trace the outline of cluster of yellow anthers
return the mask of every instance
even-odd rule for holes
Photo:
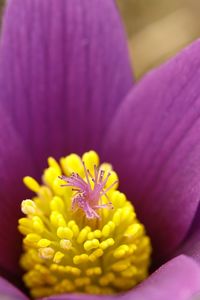
[[[27,216],[19,220],[19,230],[24,235],[23,244],[24,252],[21,257],[20,263],[25,272],[23,279],[26,285],[30,290],[32,297],[36,298],[56,294],[76,292],[98,294],[110,294],[130,289],[147,277],[150,260],[151,246],[150,239],[146,235],[144,226],[138,221],[132,204],[127,200],[125,195],[117,190],[118,184],[117,174],[112,169],[111,165],[104,163],[99,166],[99,157],[93,150],[84,154],[81,159],[76,153],[61,159],[59,165],[51,156],[48,160],[49,167],[45,170],[42,179],[42,186],[31,177],[24,177],[24,184],[37,195],[31,200],[23,200],[21,206],[22,212]]]

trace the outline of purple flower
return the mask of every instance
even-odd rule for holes
[[[72,152],[81,153],[90,149],[96,149],[103,159],[112,163],[120,176],[121,188],[133,201],[140,219],[145,224],[153,243],[154,255],[154,267],[161,266],[148,279],[128,293],[122,295],[102,297],[106,299],[135,300],[167,300],[171,299],[186,300],[196,294],[200,288],[200,257],[199,253],[200,245],[199,214],[198,207],[200,196],[200,42],[196,42],[173,59],[148,75],[140,82],[133,86],[132,77],[123,30],[115,5],[112,0],[9,0],[5,12],[0,51],[0,188],[1,193],[0,210],[0,266],[2,277],[0,281],[0,298],[25,300],[26,296],[7,281],[19,283],[20,273],[17,260],[21,251],[20,240],[17,230],[20,201],[28,195],[22,183],[22,177],[28,174],[39,178],[45,165],[46,158],[51,155],[57,158]],[[99,299],[103,296],[62,295],[58,297],[52,295],[51,299]]]

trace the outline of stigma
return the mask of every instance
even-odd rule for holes
[[[48,166],[44,171],[41,185],[34,179],[28,176],[24,178],[25,185],[36,194],[32,199],[22,200],[21,209],[25,216],[19,220],[19,231],[24,235],[23,244],[23,252],[19,263],[25,272],[23,276],[24,282],[29,289],[32,297],[37,298],[66,293],[112,294],[130,289],[147,277],[151,253],[151,243],[143,225],[139,222],[132,204],[123,193],[118,190],[119,180],[117,175],[110,164],[106,163],[100,164],[99,157],[95,151],[88,151],[80,157],[74,153],[60,159],[59,163],[51,157],[48,160]]]
[[[71,177],[61,176],[58,177],[63,180],[68,184],[64,184],[63,186],[73,187],[72,191],[75,191],[76,193],[72,201],[72,209],[81,208],[85,213],[87,218],[99,218],[100,216],[96,211],[103,208],[113,208],[111,203],[108,198],[107,193],[113,186],[118,184],[118,180],[115,180],[110,186],[105,189],[105,187],[111,174],[109,171],[104,179],[105,174],[105,170],[99,169],[94,164],[94,177],[86,167],[84,162],[83,162],[84,173],[86,181],[77,173],[72,173]],[[108,203],[102,204],[103,200],[102,197],[104,196],[108,199]]]

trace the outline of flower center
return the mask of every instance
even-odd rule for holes
[[[25,271],[23,278],[26,285],[30,290],[32,297],[37,298],[58,294],[76,292],[95,294],[111,294],[130,289],[147,277],[150,261],[151,247],[150,238],[146,235],[144,226],[138,221],[132,204],[127,200],[125,195],[117,190],[118,186],[118,176],[112,169],[111,165],[106,163],[99,164],[99,158],[96,152],[91,151],[84,154],[81,159],[76,153],[60,159],[60,165],[52,158],[48,159],[49,166],[43,173],[43,184],[41,185],[30,177],[24,177],[24,183],[37,194],[31,199],[22,201],[21,208],[26,217],[19,219],[19,230],[24,235],[23,244],[24,251],[19,262]]]

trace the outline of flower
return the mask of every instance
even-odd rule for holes
[[[147,75],[138,84],[132,85],[132,77],[123,30],[113,0],[76,0],[9,0],[5,12],[0,51],[0,154],[1,158],[0,187],[1,192],[0,211],[0,263],[2,277],[0,281],[0,296],[12,299],[28,299],[25,295],[8,282],[18,282],[19,274],[18,259],[21,251],[17,226],[20,201],[28,196],[21,182],[23,176],[28,174],[39,179],[45,164],[45,160],[50,154],[56,158],[74,152],[80,154],[91,149],[98,151],[103,160],[111,163],[119,175],[121,188],[133,202],[140,220],[144,223],[153,243],[155,267],[160,266],[149,278],[129,292],[115,296],[118,300],[169,299],[186,300],[198,292],[200,279],[199,254],[199,216],[200,170],[199,113],[200,107],[199,86],[200,60],[199,55],[200,41],[196,42],[170,61]],[[52,296],[50,300],[65,299],[100,299],[97,296],[70,294],[61,296]],[[105,299],[113,299],[113,296],[105,296]]]
[[[23,276],[24,283],[30,290],[31,296],[37,299],[47,296],[76,292],[90,294],[106,295],[129,290],[147,278],[151,257],[151,244],[150,239],[146,234],[144,226],[139,222],[132,203],[118,189],[118,176],[109,163],[101,163],[98,154],[94,151],[89,151],[80,156],[73,154],[61,158],[59,163],[51,157],[48,160],[48,167],[44,170],[41,186],[33,177],[25,177],[24,181],[28,188],[37,194],[31,199],[23,200],[21,206],[24,217],[19,220],[19,230],[24,235],[23,244],[23,252],[20,259],[20,264],[25,272]]]

